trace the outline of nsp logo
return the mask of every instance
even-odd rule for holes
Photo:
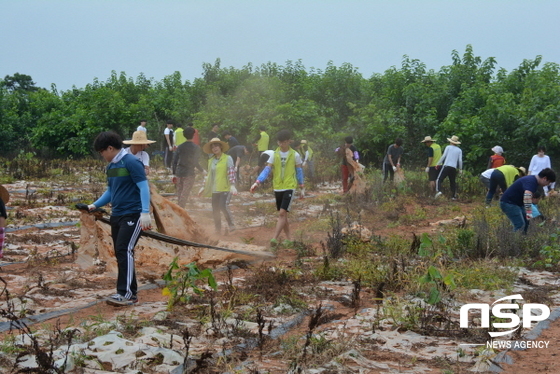
[[[527,303],[523,305],[522,312],[522,320],[516,313],[504,311],[505,310],[519,309],[519,304],[515,303],[499,304],[503,300],[524,300],[520,294],[516,294],[500,298],[490,305],[481,303],[467,304],[463,305],[460,310],[460,328],[469,328],[468,314],[470,309],[476,309],[480,310],[481,316],[481,328],[490,328],[490,306],[492,311],[492,315],[497,318],[510,319],[510,322],[495,322],[491,324],[495,328],[512,328],[511,330],[498,332],[489,332],[490,337],[496,337],[510,334],[519,329],[522,321],[523,328],[531,327],[531,323],[541,321],[547,319],[550,314],[550,309],[544,304]],[[542,312],[538,315],[533,315],[531,310],[539,310]]]

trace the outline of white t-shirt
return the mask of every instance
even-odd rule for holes
[[[284,166],[286,161],[289,154],[289,151],[285,152],[279,151],[280,159],[281,157],[282,165]],[[296,166],[302,164],[302,162],[301,155],[297,152],[295,152],[295,162]],[[276,153],[277,152],[271,150],[272,154],[267,162],[267,163],[274,164]],[[266,151],[264,152],[268,152],[270,151]]]
[[[539,157],[538,155],[534,155],[531,160],[530,165],[528,171],[531,175],[538,175],[543,169],[547,168],[551,168],[551,164],[550,159],[548,155],[544,155],[543,157]]]
[[[136,154],[132,154],[132,153],[129,146],[128,148],[125,148],[125,151],[130,154],[137,158],[142,162],[144,166],[148,166],[149,167],[150,158],[148,153],[144,151],[141,151]]]
[[[143,126],[138,126],[137,131],[142,131],[147,132],[147,129]]]
[[[494,170],[497,170],[494,168],[490,168],[492,169],[488,169],[482,173],[481,172],[481,176],[486,178],[489,179],[490,179],[491,176]]]

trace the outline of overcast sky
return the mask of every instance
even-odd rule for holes
[[[304,67],[324,70],[330,60],[337,66],[347,62],[358,68],[364,77],[383,72],[392,66],[400,66],[403,55],[422,61],[432,70],[451,63],[451,52],[455,49],[462,55],[467,44],[472,44],[475,54],[483,58],[496,57],[499,66],[511,71],[524,60],[543,55],[543,62],[560,63],[560,1],[556,0],[386,0],[301,0],[295,1],[273,0],[233,0],[229,1],[195,0],[169,1],[163,0],[112,0],[100,1],[78,0],[59,1],[49,0],[0,0],[0,78],[17,72],[30,75],[38,86],[48,88],[54,82],[61,91],[74,86],[83,87],[95,78],[105,81],[114,70],[136,78],[141,72],[158,80],[179,70],[184,80],[192,80],[202,75],[202,62],[212,63],[220,57],[222,67],[241,68],[249,62],[256,66],[269,61],[284,65],[287,60],[302,60]]]

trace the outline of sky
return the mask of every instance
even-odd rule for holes
[[[400,68],[403,55],[420,60],[430,69],[437,70],[452,63],[451,52],[456,49],[462,56],[467,45],[472,45],[475,55],[484,59],[494,56],[498,66],[509,71],[518,67],[523,61],[541,55],[544,62],[560,63],[560,21],[560,0],[375,0],[158,0],[0,0],[0,47],[0,78],[17,73],[30,75],[39,87],[49,88],[54,82],[59,91],[87,85],[95,79],[106,81],[113,71],[135,78],[141,73],[158,81],[178,70],[183,79],[191,81],[202,76],[202,63],[214,63],[219,57],[222,67],[241,68],[249,63],[256,66],[269,62],[285,65],[286,61],[301,61],[306,69],[324,70],[331,61],[336,67],[349,62],[366,78],[395,66]]]

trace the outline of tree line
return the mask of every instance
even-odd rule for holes
[[[148,135],[161,145],[165,121],[171,119],[184,125],[193,125],[204,136],[214,123],[232,132],[242,143],[252,141],[263,124],[271,135],[283,128],[293,130],[296,139],[307,139],[321,155],[334,157],[333,151],[346,135],[352,135],[366,163],[378,167],[388,146],[398,137],[404,139],[403,167],[415,167],[425,164],[424,148],[420,141],[429,134],[443,145],[452,134],[460,137],[466,168],[477,172],[484,168],[494,145],[502,145],[508,163],[527,165],[538,145],[545,145],[553,161],[560,156],[560,76],[558,63],[542,63],[541,56],[525,60],[511,72],[496,68],[496,59],[476,56],[468,44],[462,56],[455,50],[451,52],[451,64],[436,71],[427,69],[421,61],[404,56],[401,65],[364,78],[357,68],[346,62],[338,67],[329,62],[324,70],[306,69],[301,61],[288,61],[283,65],[270,62],[257,67],[249,64],[239,68],[221,66],[220,60],[202,65],[202,77],[184,81],[178,71],[157,82],[141,74],[135,78],[113,72],[106,81],[95,80],[84,87],[59,92],[54,84],[48,89],[37,87],[30,76],[17,73],[0,80],[0,156],[12,157],[21,152],[32,151],[43,157],[84,157],[92,154],[91,142],[100,131],[113,130],[129,139],[141,119],[148,119]]]

